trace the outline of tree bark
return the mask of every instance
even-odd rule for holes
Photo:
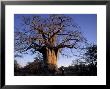
[[[57,62],[58,50],[52,49],[47,48],[46,51],[47,58],[47,62],[48,64],[57,65]]]
[[[56,48],[51,48],[46,47],[42,48],[42,51],[41,52],[43,56],[44,62],[47,66],[49,64],[57,66],[58,54],[58,49]]]

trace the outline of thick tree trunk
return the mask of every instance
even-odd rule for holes
[[[57,66],[58,54],[58,49],[57,48],[53,48],[43,47],[40,52],[42,53],[43,57],[44,63],[48,65],[48,64],[55,65]]]
[[[43,48],[41,53],[43,54],[43,55],[44,62],[47,66],[48,64],[57,66],[58,54],[58,49],[54,48],[49,48],[45,47]]]
[[[50,74],[55,75],[57,73],[58,69],[57,65],[58,55],[58,49],[57,48],[53,48],[43,47],[41,51],[41,52],[43,56],[44,64],[45,62],[44,68],[45,74],[49,75]]]
[[[47,64],[57,65],[57,62],[58,50],[52,49],[47,48],[46,50],[47,60]]]

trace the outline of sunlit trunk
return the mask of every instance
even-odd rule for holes
[[[46,47],[42,49],[42,51],[44,62],[47,66],[49,64],[57,66],[58,56],[58,49],[52,48],[54,49],[51,49]]]
[[[57,65],[57,62],[58,50],[52,49],[48,49],[47,47],[46,52],[47,58],[47,62],[48,64]]]

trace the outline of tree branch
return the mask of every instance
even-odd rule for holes
[[[32,43],[26,50],[26,51],[32,48],[36,50],[39,48],[39,50],[42,46],[37,44],[33,42]],[[37,47],[38,47],[38,48],[37,49]]]
[[[58,45],[57,48],[66,48],[64,47],[71,48],[76,48],[74,43],[74,45],[65,45],[61,44],[63,45]]]

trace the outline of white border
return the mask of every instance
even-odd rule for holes
[[[6,80],[5,78],[6,85],[105,85],[106,83],[106,6],[104,5],[73,5],[36,5],[38,6],[34,5],[6,5],[5,12],[6,19],[5,20],[6,29],[5,30],[5,45],[6,49],[5,52],[5,56],[6,60],[5,65],[6,70],[4,71],[6,72],[5,74]],[[97,14],[97,41],[98,49],[97,51],[98,57],[97,61],[98,65],[98,75],[96,76],[14,76],[14,59],[13,55],[14,49],[14,14]]]

